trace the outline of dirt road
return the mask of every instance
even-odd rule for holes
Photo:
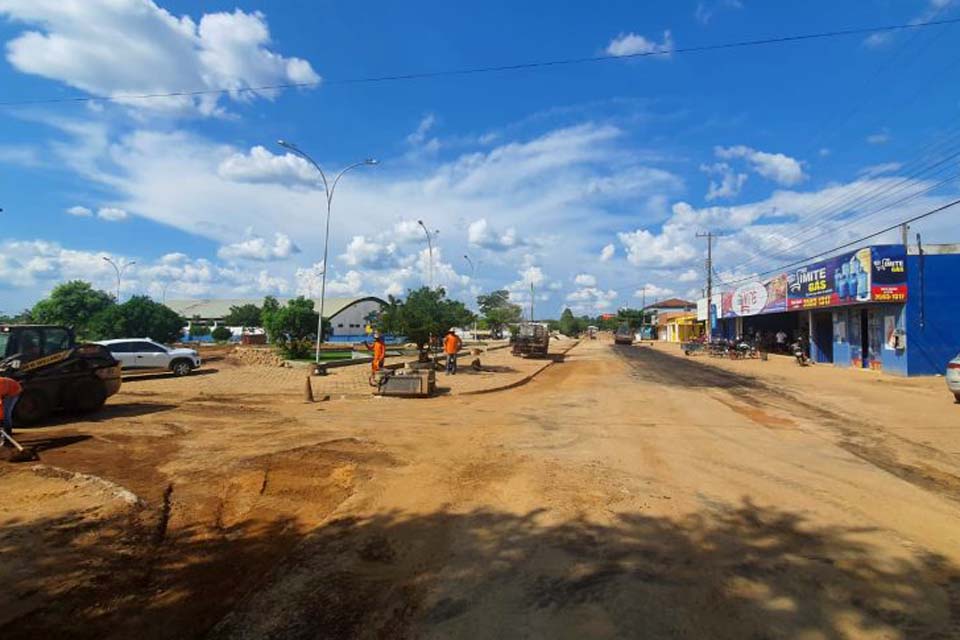
[[[421,401],[365,400],[303,404],[294,392],[278,398],[251,385],[232,394],[210,395],[164,380],[129,386],[100,421],[37,430],[24,439],[46,442],[42,462],[68,471],[2,466],[0,480],[8,496],[0,506],[0,632],[4,637],[281,638],[540,638],[624,637],[737,638],[960,638],[960,411],[934,380],[902,381],[821,368],[801,369],[788,361],[724,362],[684,358],[675,348],[623,347],[592,340],[582,344],[528,385],[502,393]]]

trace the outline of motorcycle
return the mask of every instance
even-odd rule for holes
[[[801,342],[797,341],[791,345],[791,349],[796,359],[799,366],[807,366],[811,363]]]

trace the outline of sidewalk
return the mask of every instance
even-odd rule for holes
[[[500,345],[491,345],[492,349],[482,352],[479,356],[469,355],[470,346],[466,348],[468,353],[459,357],[457,374],[450,376],[441,371],[437,371],[437,388],[445,395],[468,395],[489,392],[522,384],[555,361],[551,359],[529,359],[512,356],[509,348],[504,348]],[[370,365],[365,364],[331,369],[327,376],[312,377],[311,382],[314,396],[318,399],[328,395],[332,399],[348,397],[373,397],[373,388],[369,385]],[[550,353],[553,357],[562,355],[576,344],[575,340],[551,340]],[[472,361],[478,358],[481,364],[481,371],[476,371],[470,366]],[[388,358],[387,365],[403,362],[408,359]]]

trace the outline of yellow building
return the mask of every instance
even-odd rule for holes
[[[677,313],[660,314],[658,318],[658,335],[661,340],[676,343],[689,341],[699,336],[703,333],[703,323],[697,322],[696,313],[677,312]]]

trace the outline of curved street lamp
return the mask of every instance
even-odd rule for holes
[[[119,265],[109,257],[103,256],[103,260],[107,262],[115,269],[117,282],[116,289],[116,300],[119,305],[120,301],[121,281],[123,272],[129,267],[137,263],[135,261],[127,262],[123,262]]]
[[[439,230],[429,231],[422,219],[417,221],[417,223],[423,230],[426,235],[428,246],[429,266],[428,264],[429,284],[431,289],[433,289],[433,254],[432,237],[439,234]]]
[[[362,166],[373,166],[380,163],[375,159],[369,158],[352,164],[341,170],[336,176],[332,182],[328,182],[325,174],[317,162],[295,144],[284,140],[278,140],[278,144],[291,152],[307,161],[318,171],[324,188],[326,200],[326,215],[323,258],[324,267],[321,276],[320,310],[318,324],[315,362],[319,365],[321,344],[323,340],[322,325],[324,315],[325,289],[328,257],[330,222],[332,202],[336,186],[343,175],[350,170]]]

